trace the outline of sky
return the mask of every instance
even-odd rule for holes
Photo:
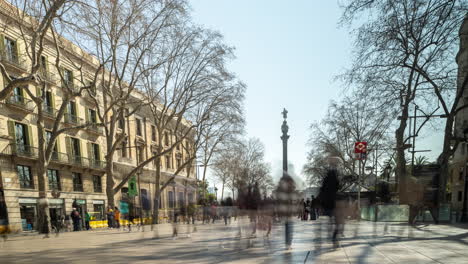
[[[341,13],[338,2],[333,0],[297,0],[291,1],[269,0],[191,0],[192,14],[194,22],[224,34],[226,43],[235,47],[236,58],[229,66],[247,86],[245,105],[247,137],[258,137],[265,145],[266,150],[265,157],[272,167],[273,176],[277,177],[281,174],[282,146],[281,140],[282,108],[288,109],[289,141],[289,162],[293,164],[296,172],[301,177],[302,168],[306,160],[307,152],[311,147],[307,143],[310,136],[310,126],[313,122],[321,120],[325,115],[330,101],[340,99],[344,92],[343,83],[334,80],[335,76],[341,73],[350,65],[352,40],[347,28],[339,27],[338,23]],[[424,149],[432,147],[436,135],[431,131],[419,145]],[[432,158],[435,153],[426,155]]]
[[[288,110],[289,140],[289,160],[294,166],[296,173],[300,175],[307,155],[311,123],[321,119],[325,114],[329,101],[338,98],[343,91],[339,82],[334,82],[332,78],[341,72],[350,60],[350,40],[346,29],[340,29],[337,24],[340,14],[340,10],[336,1],[302,0],[289,1],[267,0],[191,0],[193,19],[196,23],[220,32],[224,35],[226,43],[235,47],[236,58],[229,67],[247,86],[245,105],[247,137],[258,137],[266,146],[265,160],[271,164],[273,173],[280,171],[282,158],[281,125],[283,120],[281,113],[284,107]]]

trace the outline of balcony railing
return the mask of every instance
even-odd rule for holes
[[[24,61],[20,59],[20,57],[15,54],[12,53],[5,50],[1,51],[0,52],[0,60],[4,63],[17,68],[24,70],[27,68],[25,63]]]
[[[10,105],[21,109],[24,110],[32,112],[34,109],[34,102],[30,99],[23,97],[25,96],[18,95],[14,95],[10,97],[9,97],[6,102]]]
[[[80,118],[73,114],[67,113],[64,116],[65,123],[71,124],[74,125],[82,125],[83,123],[83,119]]]
[[[91,132],[97,133],[98,134],[102,134],[102,127],[96,124],[92,124],[88,126],[85,128]]]
[[[54,108],[50,106],[44,105],[43,108],[44,116],[51,118],[55,118],[56,116],[56,109],[54,109]]]
[[[54,84],[56,84],[57,79],[56,78],[55,74],[52,73],[46,70],[42,69],[41,68],[38,72],[39,76],[45,81]]]
[[[51,156],[50,163],[57,163],[69,165],[77,167],[85,168],[89,168],[97,170],[104,170],[106,166],[106,162],[82,157],[81,156],[69,155],[65,153],[53,152]],[[4,155],[9,155],[21,157],[25,158],[38,159],[38,148],[27,145],[21,144],[11,144],[1,152]]]
[[[38,156],[38,148],[29,145],[21,144],[11,144],[9,150],[5,150],[10,152],[6,154],[28,158],[37,158]]]
[[[75,91],[75,87],[76,88],[73,82],[73,81],[62,80],[62,86],[63,88],[67,88],[73,91]]]

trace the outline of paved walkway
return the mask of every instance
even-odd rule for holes
[[[12,236],[5,242],[0,242],[0,263],[168,263],[172,264],[179,263],[380,263],[464,263],[468,258],[468,230],[458,227],[439,225],[418,226],[414,228],[403,224],[390,224],[352,221],[347,224],[338,249],[334,249],[329,238],[329,227],[327,219],[323,218],[319,221],[295,222],[294,231],[293,250],[287,251],[284,247],[284,230],[282,225],[274,225],[271,237],[265,237],[264,231],[258,230],[256,237],[250,237],[251,225],[247,219],[241,219],[226,226],[220,223],[205,225],[197,225],[197,232],[192,232],[194,226],[180,225],[178,238],[174,240],[172,236],[172,226],[168,224],[160,225],[152,232],[148,225],[145,231],[100,230],[65,233],[44,240],[41,236]]]

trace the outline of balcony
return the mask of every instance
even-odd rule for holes
[[[17,70],[25,71],[27,68],[27,67],[24,61],[20,59],[17,55],[12,53],[5,50],[4,50],[0,52],[0,61],[6,65],[14,68]]]
[[[43,108],[44,117],[52,119],[55,119],[56,117],[56,109],[54,109],[54,108],[50,106],[44,105]]]
[[[12,107],[16,108],[20,110],[31,112],[33,112],[35,107],[34,102],[30,99],[25,98],[24,96],[18,95],[13,95],[6,100],[6,103]]]
[[[72,92],[76,93],[78,91],[78,87],[75,86],[73,82],[74,81],[67,80],[69,81],[65,80],[62,80],[61,87],[62,85],[62,88],[71,90]]]
[[[92,124],[86,127],[86,129],[90,132],[100,135],[103,133],[103,128],[100,126],[96,124]]]
[[[55,164],[67,165],[76,167],[80,168],[84,168],[98,170],[104,170],[106,166],[106,162],[82,157],[81,156],[69,155],[65,153],[57,152],[52,152],[50,163]],[[9,144],[1,153],[2,155],[15,156],[24,158],[37,160],[38,156],[38,148],[27,145],[19,144]]]
[[[52,73],[47,71],[48,70],[40,69],[38,72],[38,74],[42,80],[51,84],[55,85],[57,81],[55,74]]]
[[[80,118],[73,114],[67,113],[64,116],[64,122],[68,124],[77,126],[78,125],[82,125],[84,122],[85,121],[81,118]]]

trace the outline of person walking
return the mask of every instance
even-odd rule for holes
[[[73,231],[80,231],[80,221],[81,217],[79,213],[76,209],[77,208],[73,208],[73,209],[70,216],[72,220],[73,224]]]
[[[91,229],[90,225],[91,217],[88,211],[86,209],[85,214],[85,224],[86,230],[90,230]]]
[[[317,220],[319,217],[319,213],[320,203],[318,199],[313,195],[311,197],[311,203],[310,220]]]
[[[108,227],[109,229],[114,227],[114,212],[112,208],[113,207],[108,207],[107,215]]]
[[[114,212],[115,228],[118,228],[119,230],[120,226],[120,212],[118,208],[119,207],[115,207]]]
[[[336,170],[329,170],[326,177],[324,179],[320,190],[319,199],[321,202],[322,207],[326,215],[330,217],[330,223],[334,226],[334,230],[332,238],[333,243],[335,248],[338,247],[338,235],[343,227],[344,216],[342,215],[343,213],[342,203],[341,202],[339,210],[336,210],[337,200],[339,187],[339,183],[338,176]]]
[[[214,224],[217,217],[217,209],[216,202],[213,202],[211,206],[211,213],[212,223]]]
[[[283,219],[285,228],[285,245],[288,251],[292,249],[293,231],[293,226],[292,222],[290,218],[298,213],[295,206],[298,200],[295,193],[296,189],[295,187],[295,183],[291,176],[290,177],[285,171],[282,178],[281,178],[276,191],[278,200],[277,203],[278,208],[277,211],[279,216]]]

